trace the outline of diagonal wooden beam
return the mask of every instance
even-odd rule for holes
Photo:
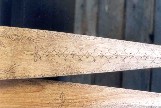
[[[91,36],[81,35],[66,33],[50,31],[40,30],[36,30],[23,28],[5,27],[0,27],[0,79],[28,78],[43,77],[49,77],[69,75],[84,74],[107,72],[113,72],[118,71],[140,69],[160,67],[161,65],[161,46],[141,43],[119,40],[111,39]]]
[[[157,93],[153,93],[140,91],[132,90],[118,89],[120,88],[103,87],[86,85],[78,84],[66,83],[50,81],[40,80],[10,80],[0,81],[0,107],[4,108],[15,107],[28,107],[32,108],[39,107],[39,108],[43,107],[48,108],[46,107],[59,108],[72,108],[70,107],[77,108],[81,107],[86,108],[122,108],[126,107],[127,108],[143,108],[148,107],[146,108],[152,107],[156,108],[157,107],[161,107],[161,94]]]

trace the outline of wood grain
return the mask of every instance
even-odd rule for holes
[[[42,77],[61,76],[81,74],[85,74],[106,72],[110,72],[148,68],[160,67],[161,63],[161,46],[126,41],[97,37],[92,36],[80,35],[59,32],[27,29],[23,28],[5,27],[0,27],[0,39],[1,43],[0,50],[0,79],[28,78]]]
[[[97,16],[97,4],[98,6],[97,0],[76,0],[75,7],[75,18],[74,29],[74,33],[80,34],[91,35],[96,35]],[[64,81],[69,81],[71,82],[91,84],[93,83],[94,76],[90,74],[91,75],[83,75],[67,76],[60,79]]]
[[[102,36],[115,39],[121,39],[123,38],[124,30],[124,14],[125,0],[118,0],[120,1],[114,0],[99,0],[99,5],[98,10],[99,8],[98,15],[98,35],[101,36]]]
[[[125,108],[123,107],[130,108],[140,108],[161,106],[161,94],[139,91],[120,89],[116,88],[104,87],[86,85],[67,83],[50,81],[40,80],[9,80],[7,81],[0,81],[0,107],[3,108],[15,108],[28,107],[33,108],[37,107],[42,108],[42,107],[47,108],[69,108],[73,107],[77,108],[81,107],[86,108],[109,108],[107,107],[114,108]]]
[[[74,29],[74,33],[81,34],[92,35],[96,35],[97,21],[97,14],[98,0],[76,0],[75,7],[75,18]]]

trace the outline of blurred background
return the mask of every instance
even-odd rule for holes
[[[120,39],[141,42],[148,43],[161,44],[161,0],[62,0],[4,0],[0,0],[0,25],[7,26],[21,27],[41,29],[66,32],[99,36],[109,38]],[[136,70],[132,72],[127,71],[125,72],[107,73],[87,75],[82,75],[62,77],[52,78],[47,78],[50,79],[74,82],[78,83],[82,83],[107,86],[118,87],[157,92],[161,92],[161,69],[149,69],[145,70]]]

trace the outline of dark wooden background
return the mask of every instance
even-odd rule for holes
[[[22,27],[33,28],[51,30],[67,32],[100,36],[110,38],[121,39],[140,42],[150,43],[161,44],[161,0],[62,0],[64,1],[58,0],[0,0],[0,25]],[[124,72],[108,73],[88,75],[83,75],[63,77],[54,78],[52,79],[67,81],[83,83],[100,85],[118,87],[150,91],[161,92],[161,69],[148,69],[146,70],[136,70],[132,72]]]

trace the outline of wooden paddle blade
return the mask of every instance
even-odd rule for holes
[[[86,108],[123,108],[127,107],[131,108],[150,107],[161,107],[161,94],[157,93],[143,92],[144,91],[128,90],[115,88],[105,87],[94,86],[78,84],[66,83],[50,81],[40,80],[8,80],[6,81],[0,81],[0,107],[2,108],[17,107],[28,107],[33,108],[37,107],[39,108],[43,107],[48,108],[46,107],[55,108],[77,108],[81,107]]]
[[[50,31],[36,30],[28,29],[24,28],[4,27],[0,27],[0,79],[28,78],[41,77],[49,77],[69,75],[84,74],[119,71],[149,68],[160,67],[161,65],[161,46],[139,43],[112,39],[97,37],[82,35]]]

